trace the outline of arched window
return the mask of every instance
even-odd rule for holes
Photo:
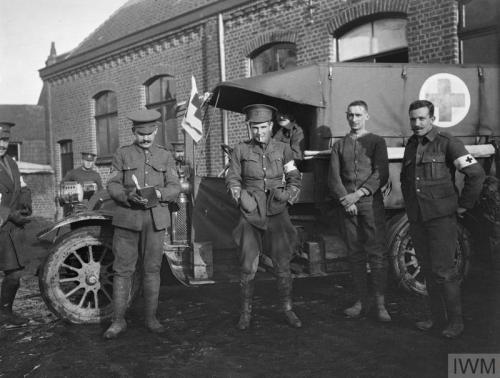
[[[397,18],[387,18],[374,20],[351,29],[337,38],[337,61],[381,62],[396,63],[403,63],[408,62],[408,54],[406,30],[407,19]]]
[[[180,142],[176,114],[176,108],[177,104],[176,95],[176,87],[174,78],[166,75],[154,77],[146,83],[146,107],[149,109],[154,109],[161,113],[161,118],[162,126],[161,126],[157,137],[158,143],[166,146],[170,143],[175,142]]]
[[[117,100],[115,92],[111,91],[105,91],[99,93],[94,97],[95,103],[96,138],[97,142],[97,152],[99,159],[112,157],[111,156],[119,146],[117,114]]]
[[[250,56],[251,62],[251,76],[260,75],[269,72],[281,70],[297,66],[297,56],[296,45],[293,43],[274,43],[276,44],[267,45],[257,50]]]

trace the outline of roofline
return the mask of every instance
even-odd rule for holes
[[[200,8],[195,9],[147,28],[84,52],[70,57],[67,59],[50,65],[39,70],[40,76],[43,80],[51,76],[73,69],[77,67],[116,53],[121,50],[138,45],[147,40],[151,40],[158,36],[191,24],[228,10],[245,4],[251,2],[251,0],[220,0]]]

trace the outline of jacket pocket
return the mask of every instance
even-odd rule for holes
[[[425,179],[437,180],[449,177],[449,171],[446,162],[444,154],[440,153],[427,153],[422,156],[422,163],[424,174]]]

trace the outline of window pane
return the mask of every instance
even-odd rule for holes
[[[61,142],[60,145],[61,154],[66,153],[71,153],[72,151],[72,141],[64,141],[66,142]]]
[[[371,50],[370,46],[372,35],[372,24],[368,23],[358,27],[348,32],[338,39],[338,52],[339,60],[342,61],[348,60],[367,55],[371,55]]]
[[[263,74],[267,72],[273,71],[274,49],[271,48],[264,51],[255,56],[252,60],[252,75],[258,75]]]
[[[462,41],[463,43],[462,59],[464,64],[500,64],[500,39],[498,35],[492,34],[488,35],[483,35],[474,37],[470,37]]]
[[[500,2],[497,0],[476,0],[472,1],[461,1],[464,3],[464,7],[465,25],[461,25],[465,28],[468,29],[480,28],[485,26],[496,25],[498,22],[498,17],[500,10]]]
[[[112,113],[117,111],[117,98],[115,92],[108,92],[107,99],[107,107],[108,113]]]
[[[162,96],[161,100],[163,101],[167,101],[175,99],[176,95],[175,90],[176,92],[175,83],[175,82],[165,75],[163,78],[162,76]]]
[[[119,146],[118,127],[118,123],[116,115],[108,118],[109,140],[108,153],[112,154],[117,150]]]
[[[107,97],[105,92],[97,97],[96,98],[96,106],[95,104],[96,110],[96,116],[100,115],[108,113],[107,112],[107,103],[106,101]]]
[[[296,50],[295,46],[291,47],[278,48],[277,54],[278,64],[279,69],[285,69],[295,67],[297,66],[297,57]]]
[[[402,19],[386,19],[382,20],[376,20],[374,23],[374,34],[372,44],[372,50],[371,54],[376,54],[378,53],[405,47],[407,46],[406,29],[406,20]]]
[[[97,149],[98,155],[105,155],[109,153],[108,148],[108,140],[107,119],[105,118],[101,118],[96,120],[96,129],[97,145]]]
[[[162,95],[161,90],[161,79],[157,79],[148,85],[148,103],[156,103],[161,102]]]
[[[72,170],[73,168],[73,153],[69,152],[71,153],[61,153],[61,163],[62,177],[64,177],[68,171]]]

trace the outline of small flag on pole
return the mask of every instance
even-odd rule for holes
[[[191,80],[192,84],[191,91],[189,102],[187,106],[187,109],[181,124],[185,131],[191,136],[193,140],[197,143],[201,140],[202,136],[202,125],[201,102],[198,95],[197,88],[194,76],[193,75]]]

